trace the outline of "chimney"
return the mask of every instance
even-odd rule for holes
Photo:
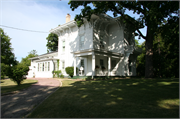
[[[71,17],[70,14],[67,14],[66,17],[66,23],[69,22]]]

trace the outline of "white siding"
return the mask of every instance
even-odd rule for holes
[[[120,26],[116,23],[112,24],[109,26],[109,48],[108,46],[109,51],[120,53],[124,54],[124,49],[123,45],[124,41],[123,29],[119,27]]]

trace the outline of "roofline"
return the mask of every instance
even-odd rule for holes
[[[58,51],[54,51],[54,52],[47,53],[40,55],[37,56],[32,58],[28,58],[31,60],[31,59],[35,59],[40,57],[44,55],[50,54],[54,54],[59,52]]]
[[[62,27],[68,27],[68,25],[73,25],[71,24],[76,25],[76,21],[74,20],[72,20],[68,22],[55,28],[50,30],[49,32],[53,32],[60,29],[65,29]]]
[[[71,26],[77,26],[76,21],[74,20],[72,20],[68,22],[55,28],[50,30],[49,32],[52,33],[60,30],[61,31],[62,31],[67,28]],[[101,15],[91,14],[96,16],[99,17],[107,17],[109,19],[114,19],[114,18],[106,14],[99,14]]]

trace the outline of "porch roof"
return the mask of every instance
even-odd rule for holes
[[[58,60],[58,58],[47,58],[43,59],[36,59],[35,62],[48,61],[53,61],[51,60],[55,61],[53,60]]]
[[[119,58],[124,56],[124,54],[118,53],[113,52],[105,50],[93,49],[86,49],[88,50],[84,50],[72,52],[74,55],[75,56],[80,56],[78,57],[83,56],[85,56],[94,54],[95,55],[99,55],[109,57],[109,56],[112,57]]]

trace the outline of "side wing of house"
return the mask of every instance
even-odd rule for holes
[[[53,53],[48,53],[41,55],[31,58],[30,57],[31,62],[31,66],[28,68],[30,69],[27,76],[29,78],[34,78],[32,77],[41,78],[52,78],[53,76],[52,70],[53,71],[58,69],[57,61],[58,63],[58,52],[51,52]]]

